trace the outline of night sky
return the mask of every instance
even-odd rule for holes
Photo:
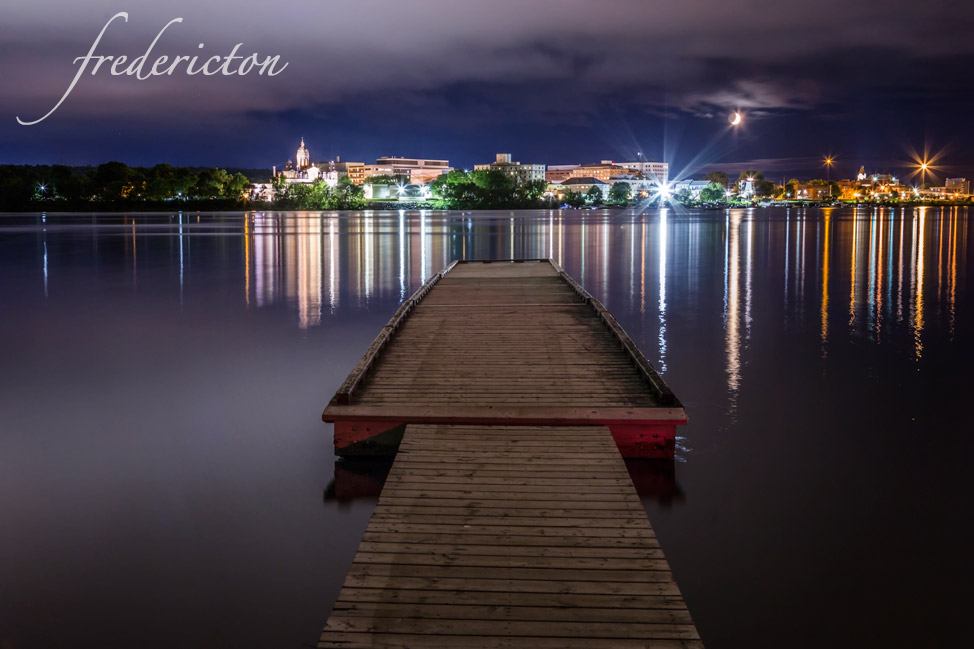
[[[671,162],[671,176],[698,174],[715,165],[730,170],[752,165],[773,177],[819,174],[822,154],[839,156],[833,177],[849,176],[863,163],[871,171],[904,171],[912,152],[942,152],[940,175],[974,175],[974,3],[962,0],[861,2],[838,0],[760,2],[609,0],[449,0],[250,2],[221,0],[187,2],[16,0],[5,4],[0,22],[0,162],[88,164],[116,159],[131,163],[268,167],[292,157],[297,139],[304,135],[316,161],[333,158],[371,162],[380,154],[447,158],[457,167],[490,160],[497,151],[510,151],[516,160],[551,164],[633,159],[636,152]],[[38,118],[59,99],[76,72],[73,59],[86,53],[101,27],[116,11],[127,11],[131,19],[111,25],[97,53],[138,56],[168,20],[184,17],[164,34],[152,56],[199,53],[224,54],[242,40],[241,53],[280,54],[290,65],[279,77],[157,77],[144,81],[102,73],[84,76],[61,108],[37,127],[19,126],[14,117]],[[746,113],[744,128],[731,134],[726,117],[737,108]]]

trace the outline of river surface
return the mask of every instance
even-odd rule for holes
[[[454,258],[554,258],[610,309],[685,404],[691,423],[682,429],[677,461],[671,466],[632,464],[631,472],[707,647],[940,647],[965,645],[970,595],[962,570],[969,566],[972,433],[971,367],[974,363],[973,231],[965,208],[905,209],[428,213],[0,214],[0,648],[9,649],[300,648],[314,646],[370,515],[382,473],[336,466],[322,408],[400,301]]]

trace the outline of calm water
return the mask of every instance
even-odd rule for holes
[[[969,370],[974,360],[971,274],[974,244],[965,209],[785,211],[417,214],[6,215],[0,217],[0,643],[3,649],[174,647],[294,648],[314,646],[370,514],[377,479],[336,465],[320,410],[401,299],[454,258],[554,257],[610,308],[685,403],[690,418],[674,469],[633,465],[646,507],[708,647],[942,647],[966,633],[969,556],[971,413]]]

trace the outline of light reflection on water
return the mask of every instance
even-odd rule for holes
[[[664,376],[668,370],[668,308],[679,308],[704,278],[714,260],[699,263],[702,238],[722,240],[724,369],[729,414],[733,415],[747,364],[745,356],[752,337],[755,255],[763,257],[762,282],[782,276],[784,317],[802,320],[808,307],[806,292],[817,292],[821,353],[826,358],[839,314],[833,311],[830,294],[848,292],[845,334],[881,344],[890,325],[909,329],[915,361],[923,359],[926,318],[934,317],[952,339],[956,331],[958,283],[968,258],[967,208],[916,208],[807,209],[689,213],[660,210],[622,215],[605,212],[534,212],[445,215],[431,212],[293,213],[255,212],[213,219],[180,213],[172,216],[94,216],[83,226],[100,238],[125,230],[129,238],[123,252],[129,263],[131,286],[139,286],[139,248],[152,248],[149,237],[177,235],[180,302],[196,248],[207,248],[200,235],[217,234],[241,245],[239,289],[245,305],[263,308],[282,302],[292,307],[298,328],[315,328],[349,301],[351,308],[361,308],[374,300],[402,299],[455,258],[552,258],[578,277],[589,290],[608,302],[623,293],[631,313],[638,313],[640,330],[655,328],[655,344],[643,348]],[[44,298],[49,297],[51,275],[47,237],[75,231],[71,218],[43,215],[23,218],[6,232],[35,231],[41,242],[40,265]],[[647,303],[656,304],[656,323],[646,323]],[[681,271],[666,284],[675,258]],[[669,221],[675,218],[677,231],[671,237]],[[682,297],[667,301],[667,290]],[[623,274],[625,288],[616,284]]]
[[[74,517],[111,521],[96,529],[100,539],[124,538],[135,566],[156,548],[155,518],[113,519],[113,497],[167,505],[207,532],[200,537],[169,538],[173,574],[150,573],[162,582],[161,599],[188,622],[188,647],[219,636],[232,646],[311,644],[337,590],[368,513],[334,477],[328,439],[317,420],[321,408],[396,305],[453,259],[553,258],[608,306],[685,403],[690,416],[675,472],[633,468],[634,479],[665,495],[646,504],[708,647],[737,646],[756,629],[788,646],[813,646],[814,634],[800,634],[843,605],[858,616],[834,622],[845,637],[875,640],[872,620],[909,609],[909,625],[883,637],[887,647],[948,627],[909,608],[916,592],[939,592],[946,608],[948,566],[931,565],[868,598],[854,584],[876,582],[907,548],[912,556],[949,556],[955,542],[942,522],[958,510],[970,441],[948,435],[970,422],[959,393],[970,359],[972,323],[965,308],[972,247],[965,208],[864,208],[703,211],[430,213],[415,212],[0,216],[1,334],[9,364],[0,380],[0,404],[8,415],[0,451],[0,506],[8,531],[0,534],[4,581],[19,587],[0,598],[0,646],[60,647],[44,619],[82,630],[71,646],[124,646],[118,628],[82,622],[48,603],[52,589],[89,618],[107,608],[127,610],[164,646],[172,637],[147,621],[111,564],[96,566],[107,575],[95,603],[81,607],[89,566],[53,521]],[[227,522],[191,509],[204,483],[215,510],[240,510],[244,535],[262,547],[259,553],[229,556],[210,593],[251,593],[211,618],[176,604],[185,581],[213,572]],[[105,454],[136,474],[171,473],[179,479],[124,482],[96,459]],[[228,576],[242,561],[284,551],[288,558],[236,578]],[[783,590],[774,579],[734,596],[752,574],[785,575],[798,584]],[[220,617],[261,606],[268,615],[226,625]],[[28,566],[47,562],[68,566],[37,583]],[[176,440],[180,453],[143,458],[143,450]],[[36,476],[53,476],[65,502],[49,497]],[[285,552],[282,538],[309,537],[305,550]],[[50,548],[10,530],[44,530]],[[156,408],[160,397],[182,394],[173,411]],[[260,497],[246,490],[253,475],[263,473]],[[84,498],[97,482],[114,496]],[[336,496],[322,508],[320,494],[326,486]],[[167,518],[163,531],[191,529]],[[903,481],[927,485],[923,491],[904,490]],[[61,413],[50,401],[78,403]],[[75,462],[50,449],[73,449]],[[355,483],[364,473],[340,467]],[[835,560],[848,552],[857,557],[855,564]],[[902,531],[903,518],[923,534]]]
[[[628,268],[629,295],[645,313],[647,297],[655,298],[659,328],[657,359],[665,366],[668,256],[670,251],[667,222],[674,217],[666,209],[621,219],[596,212],[568,217],[556,211],[534,219],[508,217],[506,227],[480,237],[495,224],[489,217],[418,213],[338,215],[252,212],[241,218],[243,302],[261,307],[283,300],[295,305],[299,328],[319,326],[324,306],[330,313],[339,307],[343,271],[351,278],[347,293],[359,303],[368,302],[377,291],[386,296],[395,285],[401,298],[455,258],[552,258],[562,265],[576,266],[580,280],[594,293],[606,295],[620,263]],[[724,240],[724,305],[728,351],[728,389],[735,389],[739,329],[742,324],[745,345],[751,333],[755,244],[755,228],[766,245],[783,237],[781,270],[785,304],[801,311],[806,290],[819,292],[821,341],[828,344],[832,316],[829,302],[835,256],[848,257],[848,333],[865,334],[879,343],[886,320],[902,324],[907,313],[918,359],[922,357],[926,290],[935,289],[936,306],[946,313],[950,330],[955,328],[958,269],[966,264],[967,212],[960,208],[822,210],[808,224],[808,210],[788,210],[772,219],[764,218],[767,211],[731,210],[724,215],[722,232],[710,232]],[[127,220],[132,283],[137,285],[139,236],[161,234],[157,222],[142,226],[133,218]],[[692,258],[701,252],[693,244],[701,219],[718,221],[706,213],[679,225],[686,228],[679,253]],[[179,243],[179,283],[182,288],[191,245],[181,214],[175,218]],[[43,228],[41,264],[45,290],[48,280],[47,228]],[[613,227],[624,229],[621,240],[614,240]],[[805,278],[807,274],[819,274],[812,287]],[[656,273],[654,286],[647,285],[647,273]],[[698,278],[691,275],[679,279],[692,285]],[[689,263],[690,270],[704,271],[705,266]]]

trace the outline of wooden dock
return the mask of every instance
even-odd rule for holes
[[[335,423],[336,452],[341,455],[397,453],[341,593],[322,635],[319,647],[460,648],[701,648],[700,639],[630,479],[622,456],[672,457],[676,426],[687,419],[680,403],[603,306],[548,260],[523,262],[460,263],[433,277],[397,311],[324,411],[324,419]]]
[[[551,261],[514,262],[459,262],[433,277],[399,308],[326,408],[322,419],[335,424],[334,441],[337,455],[394,454],[407,423],[435,423],[510,425],[606,425],[624,456],[673,458],[677,426],[686,422],[685,410],[605,307]]]
[[[393,647],[414,649],[455,647],[510,648],[698,648],[703,646],[609,431],[604,427],[518,427],[410,424],[407,428],[398,454],[318,647],[323,648]]]

